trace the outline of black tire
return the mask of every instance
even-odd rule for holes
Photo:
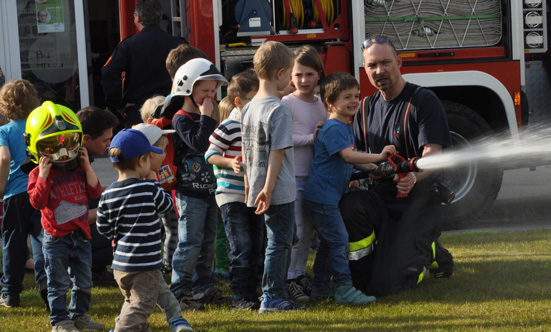
[[[475,222],[494,202],[499,192],[503,177],[503,170],[492,168],[482,168],[475,164],[444,170],[442,179],[455,193],[455,198],[452,203],[443,207],[443,214],[444,218],[442,228],[448,230],[465,228]],[[453,149],[468,149],[473,141],[484,137],[492,133],[492,129],[484,119],[469,107],[455,102],[442,101],[448,119],[449,127],[452,138]]]
[[[521,100],[521,116],[522,126],[524,129],[528,125],[530,112],[528,99],[526,93],[523,91],[520,92]]]

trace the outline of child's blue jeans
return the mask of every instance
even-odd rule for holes
[[[178,298],[187,293],[193,292],[195,294],[206,291],[210,288],[214,287],[212,270],[214,258],[217,224],[217,205],[214,197],[202,198],[197,198],[184,195],[176,191],[176,202],[179,214],[178,237],[178,245],[174,253],[172,262],[173,268],[170,290]]]
[[[294,200],[293,202],[279,205],[271,205],[264,215],[267,233],[267,246],[265,254],[265,262],[262,286],[263,293],[271,298],[280,298],[285,297],[285,283],[287,272],[289,255],[289,251],[292,246],[295,226],[294,211]]]
[[[86,314],[89,310],[91,300],[92,278],[91,266],[92,264],[92,254],[90,241],[86,239],[80,230],[77,230],[63,237],[53,237],[44,230],[43,247],[46,273],[48,277],[48,300],[51,310],[50,317],[52,325],[64,320],[72,319]],[[71,299],[68,310],[66,306],[67,298],[66,295],[72,284]]]
[[[264,256],[263,252],[265,239],[264,234],[265,227],[264,222],[264,216],[255,214],[256,208],[248,207],[242,202],[231,202],[220,206],[221,214],[224,221],[225,229],[230,250],[228,254],[230,261],[229,267],[231,275],[231,280],[230,285],[234,294],[244,297],[252,297],[257,296],[256,289],[261,281],[260,274],[262,270]]]
[[[317,286],[322,287],[329,285],[332,276],[334,285],[352,285],[352,282],[347,255],[349,250],[348,235],[338,205],[333,205],[319,204],[305,199],[303,202],[305,210],[313,222],[315,228],[320,240],[320,245],[314,263],[313,271],[314,271],[313,287]]]

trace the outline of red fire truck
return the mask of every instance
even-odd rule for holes
[[[251,65],[253,56],[258,46],[265,41],[280,41],[291,47],[307,44],[315,46],[324,60],[327,73],[340,71],[353,73],[361,83],[361,92],[364,96],[374,92],[363,69],[360,45],[367,38],[378,35],[385,35],[391,39],[403,59],[402,71],[406,80],[433,90],[440,98],[447,112],[454,148],[467,149],[474,140],[498,133],[505,133],[511,137],[518,138],[528,118],[528,106],[523,89],[525,82],[525,55],[545,52],[547,48],[546,0],[455,0],[451,1],[429,0],[236,0],[170,0],[162,5],[172,13],[168,29],[173,34],[185,37],[190,43],[206,52],[228,78]],[[456,194],[454,202],[447,207],[448,225],[465,224],[473,221],[493,203],[500,189],[503,171],[483,169],[474,164],[449,171],[449,183]],[[120,0],[121,37],[136,33],[132,16],[135,0]]]

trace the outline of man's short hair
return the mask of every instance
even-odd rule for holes
[[[253,58],[253,65],[258,77],[265,80],[271,80],[276,71],[283,69],[287,69],[292,68],[294,61],[294,54],[287,46],[282,43],[273,41],[269,41],[262,44],[256,52]]]
[[[81,123],[84,134],[90,135],[92,139],[94,139],[102,135],[104,131],[110,128],[115,128],[119,123],[118,119],[114,114],[109,111],[99,108],[95,106],[90,106],[83,109],[76,113],[76,115]]]
[[[190,60],[196,58],[203,58],[209,61],[207,54],[201,50],[192,46],[188,44],[184,43],[171,50],[167,57],[166,62],[166,67],[169,74],[173,81],[178,69]]]
[[[25,120],[32,111],[40,105],[36,90],[32,84],[28,80],[22,79],[16,79],[18,80],[13,80],[5,84],[0,90],[0,112],[6,117],[11,120]]]
[[[162,8],[160,3],[156,0],[138,0],[136,4],[135,12],[139,15],[140,21],[144,26],[159,25],[161,21],[162,15]]]
[[[227,94],[229,101],[233,104],[236,97],[243,97],[252,91],[258,90],[259,86],[259,81],[256,75],[253,70],[249,69],[232,76],[232,77],[228,85]]]
[[[390,46],[393,51],[393,52],[396,57],[397,53],[396,48],[392,42],[388,37],[382,35],[378,35],[378,36],[371,37],[365,40],[362,44],[361,48],[362,50],[362,54],[366,50],[370,48],[373,44],[386,44]]]
[[[325,107],[329,110],[328,102],[333,104],[338,98],[340,93],[346,90],[353,88],[359,88],[359,84],[355,77],[347,73],[337,72],[336,73],[332,73],[325,77],[325,79],[321,82],[320,87],[320,94]]]

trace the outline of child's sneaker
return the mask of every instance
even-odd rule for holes
[[[307,296],[310,296],[311,294],[311,289],[312,289],[310,280],[306,275],[302,275],[297,278],[297,282],[302,288],[304,292]]]
[[[259,309],[260,305],[259,301],[253,299],[245,298],[239,295],[234,295],[231,305],[232,310],[255,310]]]
[[[310,298],[304,291],[302,286],[298,283],[298,279],[291,279],[293,280],[288,280],[287,286],[287,290],[289,294],[296,302],[301,303],[307,303],[310,299]]]
[[[321,286],[313,286],[311,290],[311,294],[310,298],[312,302],[313,301],[328,299],[333,299],[335,296],[335,291],[332,285],[325,285]]]
[[[21,306],[20,301],[20,296],[18,295],[4,295],[3,292],[0,296],[0,306],[4,306],[9,308],[14,307],[19,307]]]
[[[169,322],[170,327],[172,332],[193,332],[193,330],[187,320],[183,318],[178,318]]]
[[[83,315],[72,319],[74,326],[80,330],[84,330],[93,331],[102,329],[106,326],[103,324],[93,321],[91,317],[87,315]]]
[[[305,310],[306,306],[281,298],[271,298],[267,295],[263,295],[259,311],[259,313],[266,313],[282,311],[297,310]]]
[[[191,294],[192,293],[184,293],[183,295],[178,298],[179,303],[181,308],[181,310],[185,311],[188,310],[204,310],[205,308],[203,304],[195,300]]]
[[[222,296],[222,291],[215,287],[212,287],[204,291],[198,293],[193,296],[194,300],[200,303],[207,304],[215,304],[219,305],[221,304],[228,303],[232,300],[228,297],[226,297]]]
[[[370,303],[375,301],[377,299],[373,296],[366,295],[351,285],[341,285],[336,287],[335,294],[335,301],[337,304],[348,305],[362,305]]]
[[[80,331],[74,324],[72,320],[64,320],[57,323],[53,326],[52,331],[53,332],[80,332]]]
[[[168,275],[172,273],[172,267],[169,265],[163,265],[163,267],[161,267],[161,271],[163,274]]]

